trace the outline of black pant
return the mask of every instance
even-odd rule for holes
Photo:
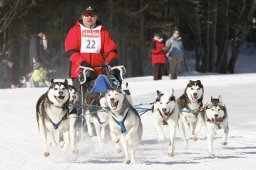
[[[157,64],[153,64],[153,79],[156,80],[161,80],[162,78],[164,64],[158,63]]]
[[[76,89],[78,94],[78,101],[82,103],[82,96],[84,100],[85,99],[85,95],[87,94],[91,87],[93,87],[95,80],[88,81],[86,82],[82,85],[81,86],[78,78],[72,78],[73,85]]]

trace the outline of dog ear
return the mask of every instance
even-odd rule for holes
[[[198,83],[196,84],[201,84],[201,81],[199,80],[195,81]]]
[[[222,103],[222,98],[220,94],[218,98],[220,103]]]
[[[157,95],[156,102],[160,101],[161,92],[158,90],[156,91]]]
[[[64,81],[64,84],[68,85],[68,82],[66,78]]]
[[[54,83],[54,79],[51,79],[50,84],[53,84]]]
[[[172,90],[171,94],[173,97],[174,93],[174,89],[172,87],[171,92]]]
[[[223,103],[222,96],[220,94],[218,98],[219,100],[219,104],[220,102],[222,106],[225,107],[225,103]]]

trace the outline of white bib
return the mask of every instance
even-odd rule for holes
[[[103,26],[99,26],[95,28],[91,29],[89,29],[80,24],[81,34],[81,44],[80,53],[100,53],[101,47],[101,27]]]

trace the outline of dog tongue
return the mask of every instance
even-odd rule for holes
[[[168,120],[169,116],[168,118],[168,113],[165,112],[163,116],[163,118],[165,121]]]
[[[114,108],[116,108],[118,104],[118,100],[117,102],[111,102],[111,106]]]
[[[60,96],[56,97],[56,98],[59,104],[60,103],[63,101],[64,97],[63,96]]]

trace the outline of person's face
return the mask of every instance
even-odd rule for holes
[[[175,38],[179,37],[179,31],[175,31],[173,34],[173,35]]]
[[[92,13],[85,13],[87,14],[83,14],[82,17],[83,22],[85,26],[86,27],[90,27],[96,24],[96,22],[98,18],[98,16],[96,14]]]

